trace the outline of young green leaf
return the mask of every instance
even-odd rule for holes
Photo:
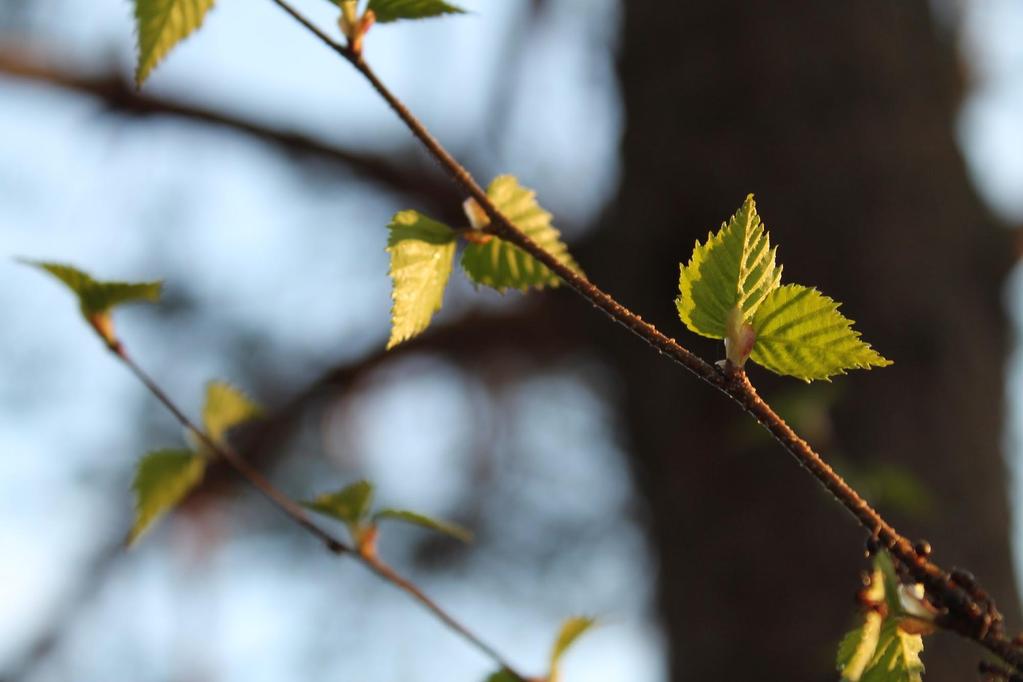
[[[138,59],[135,78],[136,85],[140,87],[155,67],[178,43],[200,27],[208,10],[214,5],[214,0],[135,0],[135,13],[138,50]]]
[[[560,660],[564,654],[575,642],[585,632],[595,625],[596,619],[585,617],[573,617],[565,620],[553,646],[550,658],[550,669],[547,682],[556,682],[558,678]]]
[[[756,336],[751,356],[752,360],[776,373],[796,377],[808,382],[815,379],[826,379],[854,368],[868,369],[893,364],[860,339],[860,334],[852,329],[852,322],[838,312],[839,304],[814,289],[796,285],[785,285],[770,292],[757,309],[751,324]]]
[[[394,520],[412,524],[444,534],[466,543],[471,542],[472,534],[468,529],[453,523],[443,521],[412,511],[386,508],[378,511],[373,515],[374,521],[387,520]]]
[[[510,288],[526,291],[530,288],[558,287],[561,279],[544,265],[517,247],[496,237],[492,237],[467,244],[461,259],[462,267],[473,282],[489,286],[503,292]],[[519,185],[515,177],[506,175],[495,178],[486,193],[498,210],[531,239],[555,257],[560,262],[581,275],[582,271],[569,253],[567,247],[560,239],[560,234],[551,224],[551,214],[542,209],[536,201],[534,192]],[[467,205],[466,210],[475,227],[481,227],[478,208],[472,202]]]
[[[337,492],[320,495],[311,502],[304,504],[309,508],[320,513],[340,520],[352,527],[359,525],[367,516],[372,502],[373,486],[368,481],[362,480],[348,486]]]
[[[859,682],[866,668],[873,660],[878,644],[882,620],[881,614],[876,611],[868,611],[865,615],[864,624],[847,633],[840,643],[836,659],[837,668],[842,675],[842,680],[849,682]]]
[[[225,435],[231,429],[245,422],[258,418],[261,414],[261,409],[243,393],[226,382],[218,381],[212,381],[207,386],[206,400],[202,413],[202,417],[205,433],[215,443],[219,445],[226,444]]]
[[[204,474],[206,463],[206,458],[187,450],[161,450],[149,453],[140,460],[132,486],[136,496],[136,518],[128,540],[131,545],[160,517],[180,502],[194,488],[200,483]]]
[[[861,677],[859,682],[922,682],[924,667],[920,655],[923,650],[922,635],[903,632],[896,619],[887,619],[881,629],[875,655],[870,665]]]
[[[75,293],[79,300],[82,312],[87,316],[99,313],[103,313],[120,304],[139,301],[154,302],[158,300],[161,292],[162,282],[158,281],[132,283],[113,281],[97,281],[85,272],[68,265],[56,263],[25,260],[21,262],[46,271],[62,282]]]
[[[845,682],[920,682],[924,668],[920,658],[923,647],[920,618],[926,621],[931,617],[926,613],[917,615],[905,612],[899,593],[903,588],[888,554],[882,551],[875,555],[874,565],[869,584],[860,597],[866,608],[864,624],[846,635],[839,646],[836,664]]]
[[[78,297],[80,312],[86,320],[104,339],[109,344],[114,344],[116,340],[110,315],[110,310],[121,304],[141,301],[154,302],[159,299],[162,283],[158,281],[133,283],[113,281],[97,281],[85,272],[71,266],[58,263],[25,260],[21,262],[45,271],[65,284]]]
[[[771,248],[767,232],[757,213],[752,193],[727,223],[723,223],[717,234],[710,234],[705,244],[697,242],[688,265],[680,266],[679,295],[675,302],[681,321],[693,332],[708,337],[722,339],[727,337],[730,316],[738,318],[739,323],[749,320],[768,294],[779,286],[783,267],[776,265],[777,247]]]
[[[390,275],[393,281],[392,296],[392,331],[387,345],[388,349],[417,335],[427,328],[434,313],[441,308],[444,292],[451,272],[456,246],[455,233],[450,227],[410,210],[397,213],[390,224],[387,251],[390,255]]]
[[[449,14],[462,14],[465,10],[441,0],[370,0],[367,9],[373,11],[376,16],[376,21],[380,23],[386,23],[404,19],[420,19],[434,17]]]

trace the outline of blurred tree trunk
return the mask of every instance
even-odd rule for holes
[[[721,357],[722,347],[684,332],[673,311],[678,263],[752,191],[777,244],[787,281],[811,284],[840,300],[868,341],[897,363],[892,368],[840,378],[832,388],[836,399],[810,438],[849,472],[896,465],[911,471],[935,502],[914,516],[891,504],[882,506],[904,533],[932,540],[940,563],[967,566],[992,589],[1013,628],[1018,622],[1008,535],[1007,479],[1002,451],[1007,325],[1000,292],[1012,258],[1008,235],[994,224],[971,189],[953,134],[961,87],[955,45],[936,29],[925,2],[659,2],[632,0],[623,4],[624,24],[620,70],[627,121],[621,195],[594,247],[592,275],[623,301],[709,359]],[[722,398],[651,352],[640,352],[635,339],[590,313],[586,323],[622,374],[627,424],[640,488],[649,503],[653,537],[660,567],[658,601],[671,647],[671,679],[832,679],[834,646],[851,621],[865,534],[777,445],[738,430],[745,418]],[[931,680],[972,679],[980,651],[947,635],[931,639],[925,657]],[[815,390],[753,368],[751,375],[767,397]]]

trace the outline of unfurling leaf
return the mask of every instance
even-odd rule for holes
[[[200,27],[208,11],[214,5],[214,0],[135,0],[135,12],[138,52],[138,59],[135,77],[137,87],[141,85],[158,64],[178,43]]]
[[[322,514],[335,518],[348,524],[350,528],[360,525],[369,513],[373,494],[373,486],[368,481],[362,480],[348,486],[339,491],[321,495],[305,505],[309,508]]]
[[[456,247],[455,232],[449,227],[411,210],[397,213],[390,224],[387,251],[390,255],[390,275],[393,281],[392,296],[392,331],[387,345],[388,349],[417,335],[427,328],[434,313],[441,308],[444,293],[451,271]]]
[[[697,242],[688,265],[680,266],[679,295],[675,302],[681,320],[691,331],[704,336],[720,339],[726,338],[730,319],[737,317],[740,324],[751,319],[753,314],[769,292],[778,287],[781,279],[782,268],[776,264],[777,247],[771,248],[767,232],[757,213],[753,195],[748,195],[743,205],[717,233],[709,235],[705,244]]]
[[[145,301],[154,302],[159,299],[162,283],[158,281],[133,283],[113,281],[97,281],[88,274],[71,266],[57,263],[23,260],[25,264],[42,269],[61,281],[77,296],[81,313],[86,320],[103,338],[107,343],[113,345],[116,341],[110,311],[116,306],[126,303]]]
[[[852,329],[852,321],[844,317],[838,310],[839,304],[814,289],[796,285],[785,285],[769,293],[754,315],[752,325],[756,338],[750,358],[755,362],[779,374],[794,376],[804,380],[825,379],[854,368],[868,369],[893,364],[860,339],[860,334]]]
[[[561,280],[550,269],[516,246],[494,236],[470,242],[465,248],[461,261],[464,270],[473,282],[489,286],[503,292],[510,288],[525,291],[531,288],[558,287]],[[560,239],[560,234],[551,224],[551,215],[538,205],[534,192],[519,185],[515,177],[506,175],[495,178],[487,190],[487,196],[505,217],[528,237],[570,269],[582,276],[582,271],[569,253],[567,247]],[[479,213],[471,204],[466,210],[474,224],[479,220]]]
[[[565,620],[552,649],[550,659],[550,669],[547,682],[556,682],[558,678],[558,671],[560,660],[565,653],[575,642],[580,636],[596,624],[596,619],[585,617],[573,617]]]
[[[202,413],[202,417],[205,433],[216,445],[226,445],[225,436],[229,430],[245,422],[258,418],[261,414],[261,409],[243,393],[226,382],[218,381],[212,381],[207,386],[206,400]]]
[[[377,22],[386,23],[404,19],[421,19],[450,14],[460,14],[466,12],[463,9],[441,0],[370,0],[367,9],[375,13]]]
[[[920,657],[923,647],[920,625],[931,616],[905,612],[898,594],[906,588],[900,582],[890,558],[884,551],[875,556],[870,582],[859,597],[865,608],[864,624],[848,633],[840,643],[835,662],[844,682],[921,682],[924,667]],[[919,594],[920,605],[924,604],[924,594]]]
[[[387,520],[394,520],[412,524],[447,535],[466,543],[471,542],[472,534],[469,530],[456,524],[435,519],[417,512],[390,508],[380,510],[374,514],[374,521]]]
[[[134,524],[129,536],[129,544],[133,543],[161,516],[178,504],[202,480],[207,460],[200,455],[187,450],[161,450],[149,453],[140,460],[132,486],[136,497],[136,515]]]

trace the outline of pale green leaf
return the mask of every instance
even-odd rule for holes
[[[473,282],[489,286],[503,292],[510,288],[525,291],[532,287],[540,288],[560,286],[560,278],[544,265],[514,245],[492,236],[483,243],[469,243],[464,250],[461,261],[463,268]],[[551,224],[551,215],[538,205],[534,192],[519,185],[515,177],[506,174],[496,178],[488,188],[487,195],[499,211],[532,240],[562,263],[581,276],[582,271],[569,253],[567,247],[560,239],[560,234]]]
[[[417,335],[427,328],[434,313],[441,308],[444,292],[451,272],[456,246],[455,233],[450,227],[410,210],[397,213],[390,224],[387,251],[390,255],[390,275],[393,281],[392,296],[392,328],[387,347],[389,349],[401,342]]]
[[[97,281],[88,274],[72,266],[56,263],[24,260],[23,263],[42,269],[61,281],[77,296],[82,313],[88,318],[92,315],[104,313],[116,306],[124,303],[145,301],[154,302],[159,299],[162,283],[158,281],[133,283],[113,281]]]
[[[187,450],[162,450],[149,453],[140,460],[132,485],[136,498],[136,512],[134,524],[129,536],[129,543],[134,543],[152,524],[156,520],[184,499],[202,480],[206,464],[206,458]]]
[[[558,668],[560,660],[565,653],[581,635],[595,625],[596,620],[588,617],[573,617],[564,621],[560,631],[551,651],[549,681],[554,682],[558,679]]]
[[[310,509],[342,521],[351,526],[356,526],[368,515],[373,495],[373,486],[367,481],[363,480],[352,484],[336,492],[324,494],[305,504]]]
[[[921,682],[924,667],[920,658],[923,647],[922,635],[905,632],[899,625],[906,619],[899,594],[900,582],[890,556],[882,550],[875,555],[870,584],[862,596],[868,606],[863,626],[847,634],[839,646],[836,662],[844,680],[851,682]]]
[[[725,338],[729,316],[733,310],[740,310],[742,321],[748,321],[769,293],[779,286],[783,267],[776,265],[776,248],[771,248],[768,234],[756,211],[755,201],[751,193],[742,206],[716,234],[710,234],[704,243],[697,242],[690,261],[680,268],[679,296],[676,300],[676,306],[681,320],[691,331],[704,336],[721,339]]]
[[[922,636],[918,634],[909,634],[901,630],[896,619],[887,619],[881,629],[876,651],[873,659],[859,682],[922,682],[924,667],[920,655],[923,650]]]
[[[848,633],[842,640],[839,646],[836,661],[837,668],[842,675],[842,679],[851,682],[859,682],[866,668],[873,660],[877,649],[881,627],[882,615],[876,611],[868,611],[865,615],[864,624]]]
[[[206,435],[215,443],[219,445],[226,445],[225,435],[231,429],[243,423],[259,417],[263,411],[243,393],[226,382],[218,381],[212,381],[207,384],[206,400],[202,413],[202,418]]]
[[[214,0],[135,0],[135,12],[138,52],[138,59],[135,79],[138,86],[142,84],[157,65],[177,44],[201,26],[207,12],[214,5]]]
[[[412,524],[450,536],[463,542],[471,542],[472,534],[469,530],[457,524],[439,520],[413,511],[387,508],[380,510],[374,514],[374,520],[394,520]]]
[[[367,9],[372,10],[376,16],[376,21],[380,23],[386,23],[404,19],[420,19],[434,17],[449,14],[456,14],[465,13],[463,9],[441,0],[370,0]]]
[[[883,596],[889,614],[893,616],[902,613],[902,607],[898,592],[900,582],[892,559],[887,551],[881,550],[874,555],[872,585],[877,583],[879,573],[883,590],[879,596]],[[877,601],[877,596],[873,597]]]
[[[814,289],[797,285],[785,285],[769,293],[756,311],[752,323],[756,338],[750,358],[759,364],[779,374],[794,376],[807,381],[827,378],[855,368],[866,369],[893,364],[879,354],[860,338],[860,334],[852,329],[852,321],[844,317],[838,310],[840,304]]]

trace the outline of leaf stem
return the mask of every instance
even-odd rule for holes
[[[523,233],[500,212],[465,167],[460,164],[378,77],[361,55],[332,39],[283,0],[272,0],[360,72],[461,190],[476,200],[491,221],[484,230],[515,245],[545,265],[581,296],[660,353],[667,356],[699,378],[729,396],[775,437],[785,450],[841,503],[881,546],[885,547],[914,578],[924,584],[929,596],[949,612],[944,626],[978,643],[1013,666],[1016,671],[1023,672],[1023,649],[1015,646],[1002,634],[993,604],[980,602],[953,580],[949,573],[915,550],[912,542],[900,534],[759,396],[743,370],[726,363],[726,370],[721,370],[692,353],[582,276],[573,271]]]
[[[409,595],[437,617],[444,625],[521,682],[527,679],[508,663],[498,652],[451,615],[410,580],[401,575],[374,555],[360,552],[331,533],[316,524],[302,506],[278,488],[231,447],[217,443],[202,429],[198,427],[155,381],[129,354],[121,340],[115,340],[107,344],[108,348],[173,416],[182,426],[195,435],[201,443],[219,456],[245,480],[294,522],[323,543],[327,550],[336,555],[351,555],[376,575]]]

